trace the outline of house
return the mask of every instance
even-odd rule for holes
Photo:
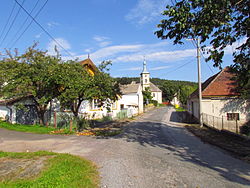
[[[249,100],[244,100],[238,97],[241,95],[236,91],[237,84],[235,80],[233,80],[234,74],[230,70],[228,66],[221,71],[213,76],[207,79],[202,85],[202,110],[203,116],[220,117],[225,119],[223,120],[232,121],[239,120],[239,122],[243,123],[250,119],[250,109]],[[195,90],[190,96],[187,102],[188,112],[198,119],[199,115],[198,91],[199,90]]]
[[[12,123],[27,124],[33,124],[37,123],[38,116],[37,114],[36,107],[33,102],[30,98],[29,96],[25,97],[22,97],[10,99],[0,100],[0,118],[4,120],[6,120]]]
[[[127,85],[123,85],[120,87],[122,95],[121,97],[118,101],[121,110],[123,109],[127,109],[132,110],[133,115],[134,114],[138,114],[143,113],[143,98],[142,89],[142,85],[139,83],[132,82],[132,83]]]
[[[158,103],[162,103],[162,92],[157,86],[150,82],[150,74],[147,70],[146,66],[146,62],[144,59],[143,66],[143,70],[141,74],[140,80],[142,87],[142,88],[144,92],[145,88],[149,88],[151,92],[153,98],[152,99],[152,100],[156,100]]]

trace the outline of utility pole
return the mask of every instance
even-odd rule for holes
[[[199,99],[199,116],[200,126],[203,127],[202,112],[202,95],[201,80],[201,73],[200,58],[200,40],[198,36],[197,41],[197,57],[198,73],[198,83]]]

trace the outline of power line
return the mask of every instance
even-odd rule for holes
[[[15,16],[8,30],[3,39],[0,43],[0,46],[3,44],[6,38],[14,24],[16,20],[18,15],[19,15],[21,9],[19,7],[18,11]],[[23,0],[22,2],[22,6],[24,4],[25,0]]]
[[[71,52],[69,52],[59,43],[58,43],[52,35],[38,22],[37,22],[35,18],[30,14],[29,13],[17,0],[14,1],[27,13],[25,14],[27,14],[31,17],[34,22],[47,34],[56,44],[60,47],[69,55],[74,58],[70,53]]]
[[[176,71],[189,64],[193,62],[194,60],[193,59],[188,62],[176,68],[175,69],[165,73],[164,72],[164,75],[169,74]],[[161,77],[163,74],[161,75],[159,76]]]
[[[10,19],[11,18],[15,8],[16,4],[16,3],[15,1],[10,14],[4,27],[0,36],[0,40],[5,32],[6,28],[9,23]]]
[[[204,60],[206,65],[207,65],[210,71],[214,74],[214,72],[211,68],[206,61],[206,59],[203,54],[203,53],[199,47],[199,51],[202,53],[200,53]],[[197,47],[197,42],[196,44],[195,39],[192,39],[191,42],[196,49]]]
[[[25,26],[27,21],[28,21],[29,17],[28,14],[25,20],[21,25],[21,26],[17,31],[12,39],[14,40],[12,40],[10,40],[10,41],[7,45],[8,47],[11,43],[11,41],[14,41],[15,37],[16,38],[18,34],[22,31],[23,27]],[[31,15],[37,6],[40,0],[37,0],[36,4],[35,4],[30,13]]]
[[[30,27],[34,20],[31,20],[30,22],[19,36],[12,44],[10,48],[12,48],[20,39],[28,29]],[[33,17],[36,18],[37,17],[45,6],[47,4],[48,0],[46,0],[46,1],[43,5],[39,10],[35,16]]]

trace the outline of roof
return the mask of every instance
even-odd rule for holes
[[[137,93],[139,89],[140,85],[139,83],[133,83],[126,85],[121,85],[120,87],[122,95],[123,94]]]
[[[150,82],[150,91],[153,92],[161,92],[161,91],[157,86]]]
[[[99,70],[97,68],[90,58],[88,58],[78,63],[82,64],[80,65],[87,66],[89,68],[91,68],[95,71]]]
[[[209,78],[202,84],[202,97],[206,97],[225,96],[238,96],[239,94],[236,90],[237,84],[235,80],[233,79],[235,76],[235,74],[231,72],[229,67],[227,67],[223,69],[223,70]],[[190,96],[191,98],[198,97],[198,88],[197,90],[193,92]]]
[[[26,96],[24,97],[19,97],[8,99],[0,99],[0,105],[11,105],[24,99],[26,99],[32,96]]]

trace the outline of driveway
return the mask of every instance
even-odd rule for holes
[[[218,148],[202,142],[190,133],[183,127],[173,122],[177,117],[172,108],[167,107],[153,110],[139,117],[127,127],[123,134],[114,138],[100,139],[91,137],[77,136],[67,136],[39,135],[28,133],[17,132],[0,129],[0,150],[5,151],[28,151],[47,150],[57,152],[64,152],[82,156],[95,162],[99,168],[100,173],[102,178],[101,183],[101,187],[112,188],[126,188],[130,187],[137,188],[156,188],[179,187],[202,188],[213,187],[217,188],[230,187],[250,187],[250,164],[244,162],[234,158],[225,152]]]

